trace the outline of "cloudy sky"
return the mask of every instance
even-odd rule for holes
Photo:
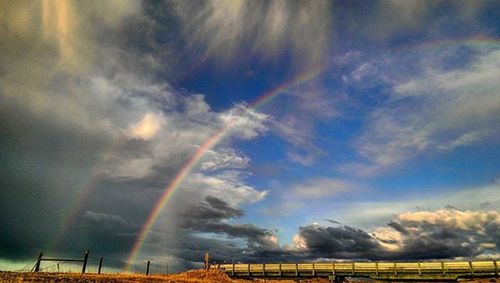
[[[207,249],[217,259],[247,262],[300,261],[344,259],[389,260],[475,258],[499,258],[500,254],[500,5],[499,1],[284,1],[207,0],[203,1],[65,1],[61,0],[13,1],[0,1],[0,270],[30,269],[40,250],[51,256],[78,257],[89,248],[92,267],[101,255],[109,268],[141,272],[147,259],[153,261],[153,272],[163,272],[167,262],[173,271],[198,265]],[[144,226],[168,187],[174,188],[147,231]],[[146,236],[134,255],[132,248],[142,234]]]

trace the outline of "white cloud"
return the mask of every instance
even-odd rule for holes
[[[308,180],[300,184],[292,186],[286,194],[291,194],[298,199],[314,199],[337,196],[337,195],[353,191],[358,189],[354,184],[338,179],[320,178],[318,179],[314,179]]]
[[[220,118],[228,128],[227,129],[228,135],[233,135],[243,139],[251,139],[268,130],[264,123],[268,116],[266,114],[258,112],[254,109],[250,108],[244,104],[238,104],[233,107],[219,115]]]
[[[312,178],[286,188],[274,188],[274,191],[278,192],[277,199],[273,201],[272,205],[262,209],[262,213],[271,216],[284,216],[289,217],[293,213],[307,210],[307,213],[301,215],[300,221],[303,221],[302,215],[309,218],[317,216],[316,213],[310,210],[310,205],[323,205],[337,201],[346,195],[353,194],[366,189],[366,185],[347,180],[335,178],[325,178]]]
[[[500,212],[492,210],[490,211],[462,211],[454,209],[441,209],[433,211],[407,212],[397,215],[393,221],[395,227],[379,227],[374,230],[372,235],[378,239],[383,246],[393,251],[397,251],[405,248],[405,245],[415,237],[428,237],[436,233],[436,230],[441,231],[447,231],[452,233],[468,235],[469,241],[464,243],[468,246],[471,244],[477,244],[479,249],[483,250],[496,250],[496,243],[484,242],[490,240],[496,240],[489,237],[495,237],[494,231],[491,231],[491,227],[499,227],[500,223]],[[480,240],[477,238],[485,238]]]
[[[341,165],[338,169],[342,171],[360,175],[377,173],[388,167],[428,152],[439,153],[446,151],[451,151],[458,147],[463,147],[484,141],[498,135],[500,128],[497,122],[500,118],[500,81],[496,78],[500,77],[500,51],[491,51],[480,55],[469,65],[462,69],[445,71],[429,70],[421,76],[396,85],[391,100],[376,109],[370,114],[368,123],[360,138],[355,141],[355,147],[367,163],[358,162]]]
[[[241,172],[235,171],[227,171],[222,173],[213,175],[207,175],[200,173],[192,174],[191,178],[187,179],[184,186],[185,186],[186,194],[191,198],[196,194],[198,199],[203,199],[207,196],[215,196],[227,202],[232,206],[236,207],[244,203],[252,203],[262,200],[268,193],[268,191],[260,191],[255,188],[245,184],[243,181],[244,176],[241,175]],[[192,200],[187,203],[194,201]]]
[[[204,170],[211,171],[220,169],[225,168],[242,168],[246,167],[250,160],[248,157],[242,154],[231,148],[222,148],[218,149],[207,151],[205,159],[207,160],[201,162],[201,169]]]
[[[213,55],[225,59],[230,59],[239,56],[240,52],[263,55],[270,58],[284,50],[290,50],[297,61],[297,67],[310,66],[321,62],[329,46],[329,35],[331,16],[330,1],[303,2],[295,3],[281,0],[269,2],[263,1],[221,0],[205,1],[202,5],[181,1],[177,3],[179,15],[185,28],[184,32],[191,47],[195,47],[198,51],[201,45],[205,50],[205,54]]]
[[[462,211],[454,209],[440,209],[432,212],[427,211],[407,212],[398,215],[397,221],[402,222],[409,222],[407,223],[418,222],[425,223],[429,225],[436,225],[442,227],[451,227],[462,230],[474,230],[479,233],[485,232],[485,225],[489,224],[496,225],[500,225],[500,211],[469,211],[471,210]]]
[[[416,211],[437,210],[447,205],[463,210],[481,211],[486,210],[500,210],[500,182],[493,183],[495,184],[473,187],[467,187],[459,189],[446,189],[436,190],[422,189],[419,195],[412,194],[411,197],[403,194],[391,201],[376,200],[372,201],[358,201],[347,203],[342,211],[335,211],[336,216],[341,222],[364,227],[371,227],[387,222],[395,216],[411,210]],[[328,218],[328,215],[323,216]]]
[[[157,133],[160,129],[161,126],[164,122],[161,115],[155,114],[151,112],[147,112],[141,120],[133,124],[129,127],[128,134],[129,135],[134,138],[140,138],[145,140],[149,140],[153,138]]]

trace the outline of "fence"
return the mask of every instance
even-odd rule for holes
[[[82,264],[81,274],[85,274],[87,267],[90,251],[85,251],[82,259],[74,258],[45,258],[42,251],[38,256],[35,264],[31,271],[38,272],[42,271],[41,266],[41,262],[77,262],[75,263],[81,262]],[[104,257],[100,257],[99,260],[97,270],[97,274],[101,274],[103,266]],[[146,265],[146,269],[145,274],[148,275],[150,274],[150,270],[151,262],[152,261],[148,260]],[[166,274],[168,274],[168,261],[166,264]]]
[[[412,280],[416,281],[437,280],[456,280],[460,278],[499,277],[499,268],[497,260],[465,261],[433,261],[411,262],[346,262],[342,261],[334,262],[290,263],[261,263],[257,264],[235,263],[227,263],[221,260],[210,259],[207,251],[204,256],[205,268],[216,268],[222,270],[231,277],[253,277],[276,278],[291,278],[324,277],[336,282],[341,282],[347,277],[364,277],[383,280]],[[39,272],[41,263],[45,261],[68,262],[82,262],[81,274],[85,274],[89,258],[89,251],[87,250],[81,259],[75,258],[46,258],[42,251],[39,255],[32,271]],[[100,256],[97,273],[101,274],[104,258]],[[151,260],[146,262],[145,274],[150,275]],[[167,275],[168,273],[168,262],[167,264]]]

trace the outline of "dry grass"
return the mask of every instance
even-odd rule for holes
[[[257,282],[261,283],[265,282],[272,283],[294,283],[299,281],[289,280],[276,280],[262,279],[244,280],[242,279],[234,280],[230,278],[223,272],[219,270],[212,270],[208,271],[202,270],[192,270],[186,272],[168,275],[152,275],[148,276],[135,274],[87,274],[83,275],[78,273],[46,273],[42,272],[36,273],[28,273],[0,272],[0,282],[79,282],[77,283],[95,282],[99,283],[104,282],[147,282],[190,283],[194,282],[207,283],[244,283]],[[500,283],[499,279],[489,278],[476,280],[464,281],[467,283]],[[315,278],[317,279],[303,279],[298,282],[322,283],[330,282],[325,279]]]

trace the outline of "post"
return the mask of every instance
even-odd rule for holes
[[[298,276],[299,274],[298,268],[298,264],[296,262],[295,265],[295,275]]]
[[[84,274],[86,270],[87,263],[89,254],[89,250],[86,250],[84,256],[82,270],[82,274]]]
[[[147,262],[146,275],[149,275],[150,263],[149,259]]]
[[[419,276],[422,276],[421,268],[421,264],[422,263],[418,262],[418,272]]]
[[[352,275],[355,275],[355,264],[353,260],[352,265]]]
[[[475,275],[474,274],[472,263],[473,262],[469,261],[470,273],[471,276]]]
[[[398,263],[394,262],[394,275],[397,276],[398,275],[397,268],[397,264]]]
[[[263,274],[264,278],[266,275],[266,269],[265,268],[266,264],[262,264]]]
[[[98,274],[101,274],[101,270],[103,261],[103,257],[100,257],[99,262],[98,270]]]
[[[444,262],[441,262],[442,275],[444,276],[445,274]]]
[[[335,271],[335,264],[336,263],[332,262],[332,275],[336,276],[335,275],[336,272]]]
[[[205,268],[207,271],[209,268],[209,253],[210,252],[206,251],[204,256]]]
[[[498,277],[498,270],[497,261],[496,260],[492,261],[494,262],[495,276],[496,277]]]
[[[236,275],[235,274],[235,266],[234,259],[232,259],[232,276]]]
[[[40,270],[40,264],[42,259],[43,253],[44,252],[40,252],[39,256],[38,257],[36,262],[35,269],[34,271],[37,272],[41,271]]]
[[[314,277],[316,275],[315,268],[315,263],[312,263],[312,276]]]
[[[282,265],[280,262],[279,267],[279,275],[281,278],[282,274]]]
[[[250,264],[247,265],[248,276],[251,276]]]
[[[376,274],[378,277],[379,275],[378,262],[375,262]]]

